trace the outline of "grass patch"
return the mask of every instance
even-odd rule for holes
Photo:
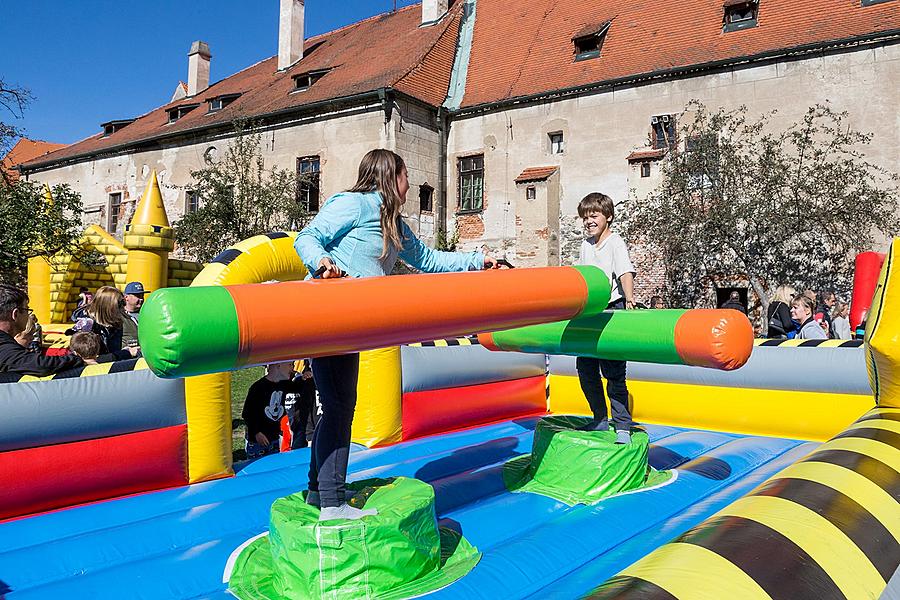
[[[264,376],[266,368],[259,366],[232,372],[231,393],[232,428],[232,441],[233,457],[234,461],[246,459],[246,455],[244,447],[245,437],[245,426],[241,414],[249,387],[256,381]]]

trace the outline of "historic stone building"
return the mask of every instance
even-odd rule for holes
[[[876,134],[868,158],[896,172],[900,155],[900,0],[689,0],[671,5],[629,0],[437,0],[378,16],[305,41],[303,35],[303,0],[281,0],[279,54],[209,86],[211,51],[203,42],[194,43],[189,56],[189,81],[170,103],[135,119],[109,120],[97,135],[20,166],[27,177],[52,184],[65,181],[84,196],[87,222],[99,222],[117,234],[153,168],[159,172],[167,209],[174,220],[203,200],[190,193],[190,172],[223,151],[236,116],[253,117],[262,123],[266,164],[319,175],[298,188],[298,198],[313,209],[329,195],[353,185],[360,156],[373,147],[392,148],[407,160],[412,188],[407,206],[407,219],[423,238],[433,240],[438,230],[458,231],[463,249],[483,245],[518,265],[566,264],[577,251],[580,229],[575,209],[582,195],[600,189],[617,200],[646,194],[658,183],[659,161],[676,138],[677,119],[690,99],[699,99],[711,108],[746,105],[755,114],[777,109],[776,126],[796,121],[815,102],[849,111],[852,126]],[[649,259],[638,257],[647,267],[638,279],[639,299],[646,299],[660,280]]]

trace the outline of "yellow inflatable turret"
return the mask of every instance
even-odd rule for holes
[[[174,249],[174,231],[169,223],[155,170],[151,175],[144,193],[137,205],[130,224],[125,227],[123,239],[124,245],[128,252],[126,283],[139,280],[149,292],[168,286],[168,253]]]
[[[28,290],[30,306],[34,311],[39,323],[49,323],[51,314],[50,299],[51,293],[51,265],[49,259],[42,256],[29,258],[27,265]],[[44,203],[49,206],[53,203],[52,193],[49,187],[45,183]]]

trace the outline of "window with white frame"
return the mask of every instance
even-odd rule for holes
[[[312,156],[302,157],[297,159],[297,200],[305,211],[316,214],[319,210],[320,192],[320,156]]]
[[[549,138],[550,146],[550,150],[551,154],[562,154],[565,149],[564,137],[563,132],[552,132],[548,134]]]
[[[458,158],[458,212],[477,212],[483,210],[484,177],[484,155],[478,155]]]
[[[186,190],[185,195],[185,214],[189,214],[194,213],[199,209],[200,203],[200,196],[199,192],[192,190]]]
[[[657,115],[651,117],[651,144],[653,149],[674,149],[676,142],[676,119],[675,115]]]

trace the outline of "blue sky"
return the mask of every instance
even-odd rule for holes
[[[29,88],[35,98],[20,120],[2,110],[0,120],[24,128],[28,137],[69,144],[98,132],[101,121],[138,116],[168,101],[179,80],[187,79],[187,53],[193,40],[201,39],[209,43],[212,54],[211,81],[217,81],[277,52],[278,0],[159,0],[141,3],[132,0],[8,0],[3,2],[5,19],[2,30],[4,64],[0,69],[4,81]],[[305,0],[307,38],[392,9],[394,0]],[[416,0],[395,0],[398,7],[414,4]]]

